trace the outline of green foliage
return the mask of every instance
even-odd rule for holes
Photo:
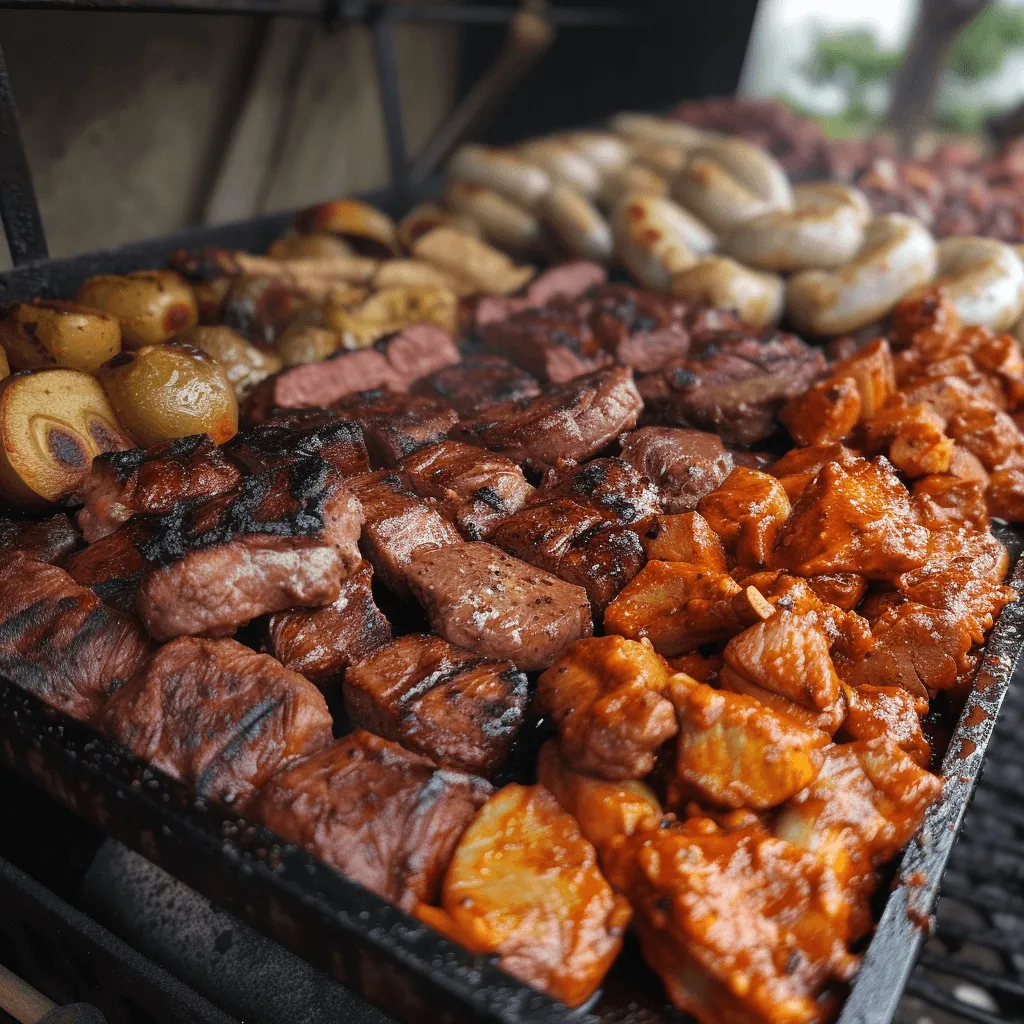
[[[987,78],[1000,70],[1008,52],[1013,48],[1024,46],[1024,7],[989,4],[962,31],[951,48],[948,65],[949,70],[962,78],[973,80]]]
[[[813,61],[807,71],[814,80],[826,81],[845,74],[850,76],[855,87],[862,87],[888,78],[900,66],[901,52],[883,50],[872,32],[864,30],[852,30],[832,35],[819,34],[815,48]]]

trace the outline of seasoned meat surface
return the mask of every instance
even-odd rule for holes
[[[62,512],[40,521],[11,519],[0,516],[0,552],[22,550],[41,561],[56,563],[75,550],[81,542],[81,535],[69,517]]]
[[[252,813],[259,821],[286,840],[298,844],[351,879],[405,908],[412,908],[419,901],[436,902],[450,858],[465,829],[491,793],[491,785],[476,777],[449,769],[440,769],[426,758],[363,730],[358,730],[276,775],[265,787]]]
[[[488,776],[505,760],[521,725],[528,696],[526,676],[510,662],[484,657],[435,636],[409,633],[352,665],[346,674],[344,688],[346,709],[353,723],[430,758],[435,764]]]
[[[619,458],[601,458],[592,460],[538,490],[530,500],[539,503],[553,498],[562,497],[599,512],[612,521],[639,531],[643,530],[654,515],[661,511],[661,502],[657,491],[649,480],[631,464]]]
[[[462,361],[422,378],[413,385],[412,392],[417,395],[441,399],[449,403],[461,418],[472,418],[489,406],[532,398],[540,394],[541,388],[536,378],[503,357],[489,354],[466,355]]]
[[[143,672],[108,701],[100,724],[103,730],[134,753],[173,777],[193,785],[198,795],[244,808],[259,788],[284,766],[331,743],[332,721],[321,693],[302,676],[290,671],[270,656],[256,653],[232,640],[181,638],[161,646]]]
[[[420,551],[409,568],[409,587],[424,608],[435,631],[450,642],[486,656],[502,660],[512,660],[525,671],[547,668],[570,643],[592,633],[591,613],[586,591],[509,555],[487,543],[467,543]]]
[[[59,710],[79,719],[91,721],[100,713],[107,698],[135,675],[149,654],[149,640],[135,619],[104,605],[92,591],[77,584],[66,572],[20,551],[5,554],[0,567],[0,674]]]
[[[571,462],[580,462],[594,455],[621,433],[635,426],[643,405],[630,371],[622,367],[614,367],[576,378],[566,384],[550,387],[530,402],[493,409],[481,418],[461,422],[451,432],[451,436],[505,455],[516,462],[540,472]]]
[[[147,560],[141,550],[155,539],[159,517],[138,516],[132,519],[110,534],[67,557],[64,563],[66,570],[76,582],[89,588],[105,603],[124,612],[135,614],[138,588],[148,567]]]
[[[546,306],[558,300],[571,301],[604,284],[607,279],[607,270],[598,264],[589,261],[579,260],[554,266],[542,272],[526,287],[526,299],[529,304],[537,307]]]
[[[287,668],[300,673],[324,691],[340,684],[343,674],[352,663],[367,656],[391,640],[391,625],[374,601],[371,587],[373,572],[370,562],[362,561],[342,583],[338,597],[333,603],[322,608],[288,610],[271,616],[268,626],[268,651]]]
[[[257,426],[241,432],[223,446],[223,453],[250,474],[259,474],[284,467],[314,456],[321,457],[346,476],[369,472],[369,457],[362,428],[358,423],[336,419],[337,414],[330,410],[322,410],[323,415],[305,416],[294,414],[281,418],[272,418]]]

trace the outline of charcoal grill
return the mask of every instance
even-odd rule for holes
[[[489,958],[473,957],[373,895],[253,824],[194,798],[190,792],[98,735],[0,679],[0,761],[110,836],[117,838],[401,1020],[602,1021],[611,1024],[656,1024],[683,1019],[664,1005],[659,984],[629,948],[596,1001],[572,1013],[500,972]],[[839,1024],[883,1024],[895,1016],[902,1024],[942,1013],[987,1024],[1020,1019],[1024,1002],[1024,854],[1019,847],[1024,837],[1024,758],[1014,740],[1024,717],[1024,694],[1018,685],[1024,602],[1005,608],[985,650],[976,687],[954,731],[945,760],[946,792],[897,870],[890,895]],[[45,238],[19,136],[10,84],[0,60],[0,209],[16,269],[0,276],[0,301],[68,295],[89,275],[163,266],[173,248],[215,245],[260,251],[289,223],[286,214],[218,227],[193,229],[172,236],[64,260],[47,260]],[[393,18],[416,15],[490,24],[509,18],[508,4],[415,4],[295,0],[0,0],[0,7],[186,11],[301,15],[322,18],[373,17],[392,171],[391,188],[365,198],[397,215],[430,186],[429,172],[405,159],[387,30]],[[0,892],[15,894],[21,920],[33,919],[37,943],[46,943],[49,928],[86,937],[62,950],[83,974],[61,996],[88,999],[96,990],[96,963],[103,963],[103,988],[132,987],[135,1010],[123,1020],[166,1019],[146,1006],[167,1007],[168,1019],[226,1021],[224,1014],[138,961],[131,948],[100,940],[85,920],[20,872],[0,864]],[[622,24],[635,22],[640,5],[564,5],[551,11],[564,24]],[[953,852],[1004,698],[1008,706],[986,780],[959,847]],[[700,81],[731,92],[740,72],[735,37],[731,69],[698,79],[689,95],[701,95]],[[749,33],[753,1],[722,2],[722,10],[746,12],[733,34]],[[931,918],[947,859],[946,898]],[[1017,563],[1012,584],[1024,593],[1024,563]],[[920,966],[910,974],[923,944]]]

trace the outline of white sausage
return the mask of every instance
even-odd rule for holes
[[[765,327],[778,322],[783,309],[785,290],[781,277],[753,270],[727,257],[708,255],[689,268],[673,276],[671,290],[673,295],[691,302],[731,310],[741,321],[754,327]]]
[[[554,184],[560,183],[568,186],[588,198],[596,197],[601,187],[603,175],[599,169],[577,150],[566,142],[555,138],[532,140],[520,146],[519,151],[526,159],[540,167],[548,173]]]
[[[450,184],[446,193],[447,204],[455,213],[468,217],[478,225],[486,239],[494,244],[520,252],[529,252],[539,248],[542,238],[542,229],[540,221],[535,215],[494,190],[462,181],[455,181]]]
[[[930,281],[934,275],[937,263],[937,249],[934,239],[920,221],[902,214],[887,214],[873,219],[866,227],[861,248],[853,260],[837,271],[808,270],[797,274],[790,279],[787,289],[787,305],[790,318],[799,329],[818,335],[837,335],[860,328],[888,313],[900,299],[915,288]]]
[[[572,147],[604,174],[612,173],[624,167],[632,158],[631,147],[622,139],[611,133],[601,132],[575,131],[556,136]]]
[[[629,165],[605,178],[600,194],[601,201],[607,208],[613,208],[623,196],[633,193],[663,196],[668,196],[669,184],[668,180],[648,167],[638,163]]]
[[[641,144],[665,145],[681,150],[690,150],[706,144],[713,138],[709,133],[679,121],[643,113],[622,112],[612,116],[609,120],[609,127],[617,134],[631,141]]]
[[[936,284],[942,286],[964,325],[981,325],[998,332],[1009,329],[1019,320],[1024,309],[1024,262],[1012,246],[989,238],[968,236],[946,238],[938,243],[938,273]]]
[[[522,206],[531,209],[549,192],[552,184],[549,175],[543,170],[514,153],[473,144],[460,147],[451,158],[447,167],[447,177],[453,181],[460,180],[493,189]]]
[[[583,196],[564,185],[556,185],[541,204],[540,209],[547,223],[558,238],[574,257],[606,264],[611,258],[614,247],[612,232],[610,226],[594,205]]]

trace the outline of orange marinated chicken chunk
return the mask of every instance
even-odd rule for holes
[[[863,433],[864,446],[874,452],[886,451],[892,464],[909,478],[948,472],[955,446],[954,440],[945,434],[945,420],[924,403],[910,405],[902,395],[896,394],[865,426]]]
[[[795,448],[784,454],[768,468],[768,472],[779,480],[790,500],[791,504],[795,504],[805,488],[828,463],[836,462],[845,467],[857,464],[858,454],[839,442],[810,445],[802,448]]]
[[[454,853],[443,884],[440,909],[421,904],[416,911],[418,917],[476,953],[497,954],[500,968],[572,1007],[584,1002],[597,988],[619,950],[631,913],[627,900],[612,889],[599,870],[594,847],[582,836],[573,817],[561,809],[555,798],[541,786],[507,785],[487,801],[462,837]]]
[[[860,421],[862,404],[857,381],[852,377],[837,377],[833,376],[810,387],[805,393],[790,400],[779,413],[779,418],[797,445],[803,446],[841,441],[851,433]]]
[[[791,511],[790,501],[782,485],[769,474],[741,466],[734,469],[722,484],[699,501],[698,510],[711,528],[720,538],[727,552],[733,555],[738,563],[745,566],[756,567],[766,563],[780,529]]]
[[[645,551],[649,559],[699,565],[722,573],[726,571],[726,555],[719,535],[713,530],[704,517],[696,511],[670,515],[656,515],[653,522],[644,533],[643,539]]]
[[[868,740],[886,737],[901,748],[920,766],[927,767],[931,759],[931,749],[922,732],[921,717],[928,712],[928,701],[912,695],[900,687],[880,687],[865,683],[857,688],[842,685],[847,709],[841,732],[848,740]]]
[[[855,381],[860,396],[861,421],[870,420],[884,406],[896,389],[896,379],[891,349],[886,339],[879,337],[832,367],[832,378],[850,377]]]

